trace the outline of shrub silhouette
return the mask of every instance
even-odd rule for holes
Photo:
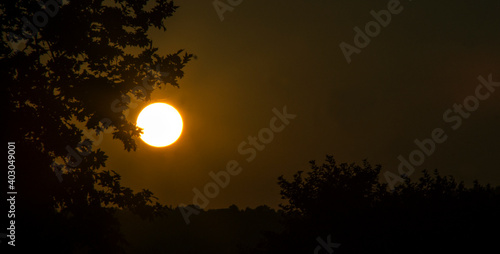
[[[361,166],[354,164],[337,164],[332,156],[327,156],[325,164],[319,165],[311,160],[311,170],[305,174],[301,171],[295,174],[290,182],[280,175],[279,182],[282,197],[286,202],[281,205],[286,215],[285,231],[280,234],[271,234],[263,245],[263,249],[254,253],[286,253],[313,252],[318,245],[318,236],[325,241],[329,235],[332,242],[341,244],[334,253],[445,253],[471,251],[499,250],[495,243],[500,227],[500,188],[495,189],[488,185],[482,186],[476,181],[472,187],[466,187],[463,182],[457,183],[452,176],[440,176],[436,169],[432,175],[425,169],[421,178],[414,183],[408,178],[393,191],[388,190],[387,185],[379,182],[378,178],[381,168],[378,164],[375,168],[365,161]],[[326,253],[326,249],[319,252]]]

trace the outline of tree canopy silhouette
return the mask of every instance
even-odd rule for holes
[[[66,253],[76,250],[95,253],[110,251],[117,252],[115,248],[120,244],[116,221],[111,216],[114,208],[126,208],[146,217],[152,215],[160,206],[150,191],[146,190],[136,193],[120,184],[120,177],[114,170],[103,170],[107,157],[103,151],[92,146],[93,140],[83,133],[88,132],[98,135],[106,133],[121,141],[127,151],[136,150],[135,138],[139,136],[140,130],[124,116],[131,96],[148,101],[154,88],[169,85],[178,87],[178,79],[184,77],[183,67],[193,56],[180,50],[165,56],[159,55],[148,34],[151,28],[166,30],[165,19],[173,15],[177,8],[171,0],[120,0],[104,1],[58,0],[32,1],[4,1],[0,2],[2,40],[0,44],[0,75],[3,85],[8,123],[6,133],[10,141],[16,141],[17,185],[18,190],[19,226],[25,228],[18,238],[25,245],[58,246],[54,251]],[[46,238],[42,243],[41,234]]]
[[[311,160],[311,170],[304,176],[303,170],[296,173],[290,181],[281,176],[278,182],[281,188],[282,199],[286,201],[281,206],[286,214],[286,228],[282,234],[271,234],[261,250],[254,253],[284,253],[313,252],[320,244],[318,238],[328,243],[340,243],[339,247],[333,250],[337,253],[446,253],[470,251],[476,252],[497,250],[496,241],[500,227],[500,187],[483,186],[476,181],[472,187],[466,187],[463,182],[457,183],[452,176],[441,176],[436,170],[432,175],[425,170],[417,182],[405,177],[405,183],[398,186],[392,191],[378,181],[381,166],[372,166],[365,160],[362,165],[338,163],[331,156],[327,156],[325,164],[319,165]],[[333,253],[322,248],[319,253]]]

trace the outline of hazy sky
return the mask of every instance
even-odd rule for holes
[[[332,154],[338,162],[360,162],[365,158],[373,164],[382,164],[382,171],[397,173],[400,154],[409,161],[410,153],[418,148],[414,141],[432,138],[434,129],[441,128],[434,134],[441,142],[415,167],[416,171],[438,168],[442,174],[451,174],[469,184],[476,178],[482,183],[500,184],[500,87],[480,87],[478,76],[500,82],[500,1],[444,1],[402,0],[397,6],[397,1],[297,0],[266,1],[262,0],[244,0],[231,11],[224,12],[222,22],[211,1],[178,1],[179,9],[167,22],[168,31],[152,33],[154,43],[164,55],[182,48],[199,57],[187,65],[184,78],[180,80],[180,89],[171,87],[155,92],[153,100],[169,103],[181,112],[184,122],[184,131],[177,143],[165,148],[153,148],[140,141],[136,152],[126,152],[121,143],[107,134],[99,147],[110,156],[106,167],[120,173],[124,184],[137,190],[147,188],[154,192],[163,204],[193,203],[193,187],[203,192],[204,185],[213,181],[208,172],[225,170],[227,162],[235,159],[242,168],[241,173],[231,177],[228,186],[221,189],[216,197],[210,198],[208,208],[226,207],[233,204],[243,207],[265,204],[275,207],[280,201],[277,177],[283,175],[289,178],[298,170],[308,170],[308,160],[323,161],[325,154]],[[288,113],[296,115],[282,131],[274,134],[273,140],[248,163],[248,155],[238,153],[238,146],[270,125],[274,107],[281,112],[285,105]],[[368,22],[372,29],[369,43],[351,55],[349,64],[339,45],[344,42],[355,47],[355,26],[364,31]],[[371,11],[386,13],[387,8],[392,9],[391,19],[377,31]],[[145,104],[139,104],[131,110],[130,119],[134,119]],[[463,104],[465,99],[467,105],[461,113],[453,106]]]

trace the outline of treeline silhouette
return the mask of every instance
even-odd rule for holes
[[[127,241],[126,250],[130,253],[243,253],[254,248],[265,239],[266,232],[273,232],[278,233],[283,230],[282,217],[280,213],[266,206],[260,206],[254,209],[239,209],[234,204],[226,209],[215,209],[201,212],[192,218],[191,224],[187,225],[178,209],[165,209],[163,216],[150,220],[144,220],[130,212],[122,210],[117,212],[117,217],[121,223],[122,231]]]
[[[482,253],[500,250],[497,244],[500,234],[500,187],[495,188],[475,182],[472,187],[466,187],[463,182],[458,182],[451,176],[441,176],[436,169],[432,174],[424,169],[422,177],[415,181],[406,178],[406,182],[392,190],[378,180],[381,166],[372,167],[366,160],[363,165],[336,163],[332,156],[327,156],[325,164],[319,165],[311,160],[311,171],[298,171],[290,181],[281,175],[278,180],[284,202],[278,212],[266,206],[241,210],[234,205],[226,209],[202,211],[200,215],[193,216],[193,221],[187,226],[178,209],[167,209],[164,217],[149,222],[124,211],[118,212],[118,217],[123,225],[123,232],[129,244],[126,249],[132,253],[331,253]]]

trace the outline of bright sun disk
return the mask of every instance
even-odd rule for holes
[[[180,114],[175,108],[165,103],[154,103],[145,107],[140,113],[137,119],[137,126],[143,129],[143,134],[140,136],[143,141],[148,144],[155,147],[164,147],[172,144],[180,137],[183,127],[183,122]]]

